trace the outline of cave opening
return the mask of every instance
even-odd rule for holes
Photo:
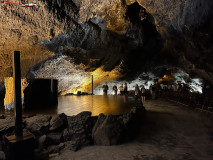
[[[159,53],[163,46],[164,41],[163,40],[161,36],[158,32],[156,28],[153,16],[149,13],[137,2],[127,6],[126,14],[126,18],[131,24],[126,34],[129,38],[134,40],[134,41],[137,45],[137,47],[130,51],[130,52],[126,58],[125,56],[126,66],[128,66],[129,67],[125,69],[127,70],[129,76],[127,77],[132,77],[133,75],[131,74],[137,75],[144,71],[149,70],[151,65],[152,65],[156,62],[153,62],[154,57]],[[129,69],[130,73],[128,71]]]
[[[141,30],[142,34],[143,44],[145,45],[149,43],[154,43],[159,40],[158,39],[160,36],[156,28],[153,16],[146,11],[146,9],[141,6],[138,2],[136,2],[132,4],[127,6],[126,19],[130,21],[132,24],[134,26],[140,30]]]
[[[127,10],[126,15],[127,17],[131,22],[136,23],[140,21],[140,17],[139,15],[140,11],[142,12],[146,10],[141,6],[137,3],[139,2],[136,2],[132,4],[128,6],[127,5]]]

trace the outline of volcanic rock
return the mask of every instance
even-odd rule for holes
[[[47,150],[48,150],[49,154],[57,153],[61,151],[59,150],[62,150],[65,146],[65,144],[63,143],[58,144],[60,145],[53,145],[49,146]]]
[[[12,132],[15,128],[15,121],[14,117],[7,117],[4,119],[0,119],[0,136],[1,136],[8,133]]]
[[[63,135],[64,140],[67,141],[72,141],[72,146],[74,145],[76,147],[70,147],[73,148],[75,150],[84,145],[88,145],[91,144],[92,140],[92,135],[91,137],[92,132],[93,122],[91,116],[91,112],[81,112],[81,113],[75,116],[67,117],[68,123],[68,128],[64,130]]]
[[[117,145],[120,141],[121,135],[123,128],[122,124],[120,122],[115,116],[109,115],[105,118],[104,119],[102,115],[100,115],[93,130],[93,135],[94,143],[98,145],[106,145],[104,146],[111,145]]]
[[[38,115],[28,118],[25,119],[24,122],[26,124],[26,128],[33,133],[37,135],[42,135],[42,134],[47,132],[48,130],[49,129],[51,116],[47,115]]]
[[[49,133],[46,138],[47,147],[48,146],[53,145],[57,145],[61,143],[62,139],[62,132],[52,132],[54,133]]]
[[[38,148],[41,149],[46,148],[46,142],[47,136],[46,135],[42,135],[42,136],[38,138],[37,142],[38,144]]]
[[[67,125],[67,117],[63,112],[62,114],[56,115],[54,115],[50,121],[50,130],[49,128],[50,131],[63,130]]]

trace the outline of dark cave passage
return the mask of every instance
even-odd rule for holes
[[[138,2],[136,2],[128,6],[127,7],[126,17],[132,24],[132,25],[138,28],[138,30],[141,30],[142,32],[142,37],[144,46],[145,45],[149,43],[157,43],[154,41],[158,41],[158,39],[160,36],[156,29],[155,22],[154,24],[154,19],[152,15],[146,12],[146,9],[139,5]]]
[[[126,19],[131,22],[131,26],[128,31],[127,30],[126,36],[132,39],[138,43],[138,46],[129,52],[127,56],[125,58],[125,66],[129,66],[123,69],[125,73],[126,71],[129,76],[127,77],[133,77],[131,76],[137,75],[143,71],[149,70],[151,65],[155,62],[153,62],[154,57],[158,54],[163,46],[164,41],[163,40],[161,36],[158,32],[155,25],[153,16],[145,11],[147,10],[140,5],[136,2],[128,6],[127,5]]]

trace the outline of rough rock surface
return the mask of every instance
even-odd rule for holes
[[[61,143],[63,134],[61,133],[63,132],[53,132],[55,133],[51,133],[47,134],[46,140],[47,146],[54,145],[59,145]]]
[[[69,116],[67,117],[64,113],[62,114],[50,116],[48,115],[37,115],[23,119],[23,123],[24,131],[29,131],[35,135],[36,143],[35,156],[39,159],[47,159],[48,155],[51,156],[58,155],[62,149],[67,148],[73,151],[77,151],[79,149],[84,146],[92,145],[92,144],[109,146],[110,145],[116,145],[126,141],[124,141],[125,136],[129,136],[129,132],[132,133],[133,129],[139,126],[136,122],[142,115],[143,117],[143,112],[139,111],[144,111],[142,105],[136,106],[138,107],[133,107],[132,110],[124,115],[120,115],[116,116],[110,115],[106,116],[103,114],[93,117],[91,112],[82,112],[75,116]],[[0,119],[0,136],[2,136],[14,134],[15,122],[13,117],[9,117],[5,116]],[[4,141],[0,137],[0,151],[2,150],[2,146],[5,147]]]
[[[93,128],[92,133],[93,139],[95,144],[100,145],[108,146],[111,145],[116,145],[124,141],[130,135],[134,132],[138,130],[138,123],[142,122],[141,121],[141,118],[143,118],[145,110],[140,104],[139,106],[135,107],[132,108],[131,111],[123,115],[117,116],[110,115],[106,116],[105,116],[102,114],[99,115],[98,120],[97,120],[95,125]]]
[[[1,136],[7,133],[11,133],[15,128],[15,121],[14,117],[7,117],[3,119],[0,119],[0,136]]]
[[[1,9],[0,23],[5,24],[0,26],[1,35],[0,38],[0,51],[3,50],[0,56],[0,81],[6,76],[12,76],[10,52],[16,48],[20,49],[23,53],[22,60],[23,75],[25,75],[30,67],[47,58],[53,56],[53,52],[58,55],[64,54],[74,58],[77,63],[81,63],[80,58],[91,69],[97,68],[101,66],[110,71],[122,63],[121,71],[124,75],[129,71],[133,70],[141,72],[154,66],[173,64],[184,69],[193,76],[200,77],[212,82],[213,72],[211,53],[212,53],[212,17],[213,13],[212,8],[213,4],[213,0],[183,0],[179,1],[171,0],[108,0],[104,1],[100,0],[51,1],[50,0],[38,1],[40,7],[30,11],[20,7],[4,5]],[[57,77],[61,81],[67,78],[62,76],[48,74],[46,74],[55,69],[51,64],[45,70],[45,72],[38,67],[38,72],[43,72],[49,77]],[[148,18],[142,22],[139,13],[144,7]],[[31,72],[31,75],[37,71],[36,69]],[[134,61],[135,68],[131,65]],[[63,64],[69,66],[69,63]]]
[[[98,119],[96,123],[100,124],[95,126],[93,130],[93,135],[94,143],[97,145],[103,145],[107,146],[111,145],[115,145],[119,143],[120,138],[122,131],[122,126],[120,122],[115,116],[109,115],[103,120],[103,116],[101,115]]]
[[[63,143],[58,144],[60,145],[52,145],[47,148],[49,149],[47,149],[49,154],[58,153],[65,147],[65,144]]]
[[[91,133],[92,133],[93,122],[91,116],[91,112],[83,112],[75,116],[69,117],[67,117],[68,124],[68,128],[64,130],[63,135],[64,140],[67,141],[71,141],[72,146],[71,148],[72,150],[76,150],[80,147],[84,145],[88,145],[92,143],[92,137]]]
[[[63,113],[61,114],[52,116],[51,120],[50,121],[50,126],[49,130],[51,131],[55,131],[62,130],[67,126],[67,116]]]
[[[50,122],[51,116],[47,115],[39,115],[35,116],[28,118],[25,119],[24,122],[26,125],[26,129],[27,129],[33,133],[37,135],[40,135],[47,132],[50,126]]]

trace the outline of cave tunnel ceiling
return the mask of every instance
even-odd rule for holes
[[[185,0],[181,1],[171,0],[104,0],[95,0],[91,1],[87,0],[73,0],[67,1],[63,0],[57,1],[43,0],[38,2],[39,8],[23,8],[15,6],[2,6],[1,10],[5,13],[4,16],[0,16],[0,57],[0,82],[5,77],[12,75],[11,62],[11,52],[15,50],[20,50],[22,54],[22,75],[31,78],[52,78],[63,79],[62,68],[66,70],[65,77],[69,77],[74,73],[84,77],[83,70],[87,72],[95,72],[100,68],[107,73],[116,70],[120,76],[115,77],[120,78],[131,79],[143,72],[147,72],[154,71],[161,66],[180,68],[191,75],[192,77],[201,78],[211,83],[213,78],[213,55],[212,57],[213,45],[212,31],[213,25],[212,12],[213,0]]]

